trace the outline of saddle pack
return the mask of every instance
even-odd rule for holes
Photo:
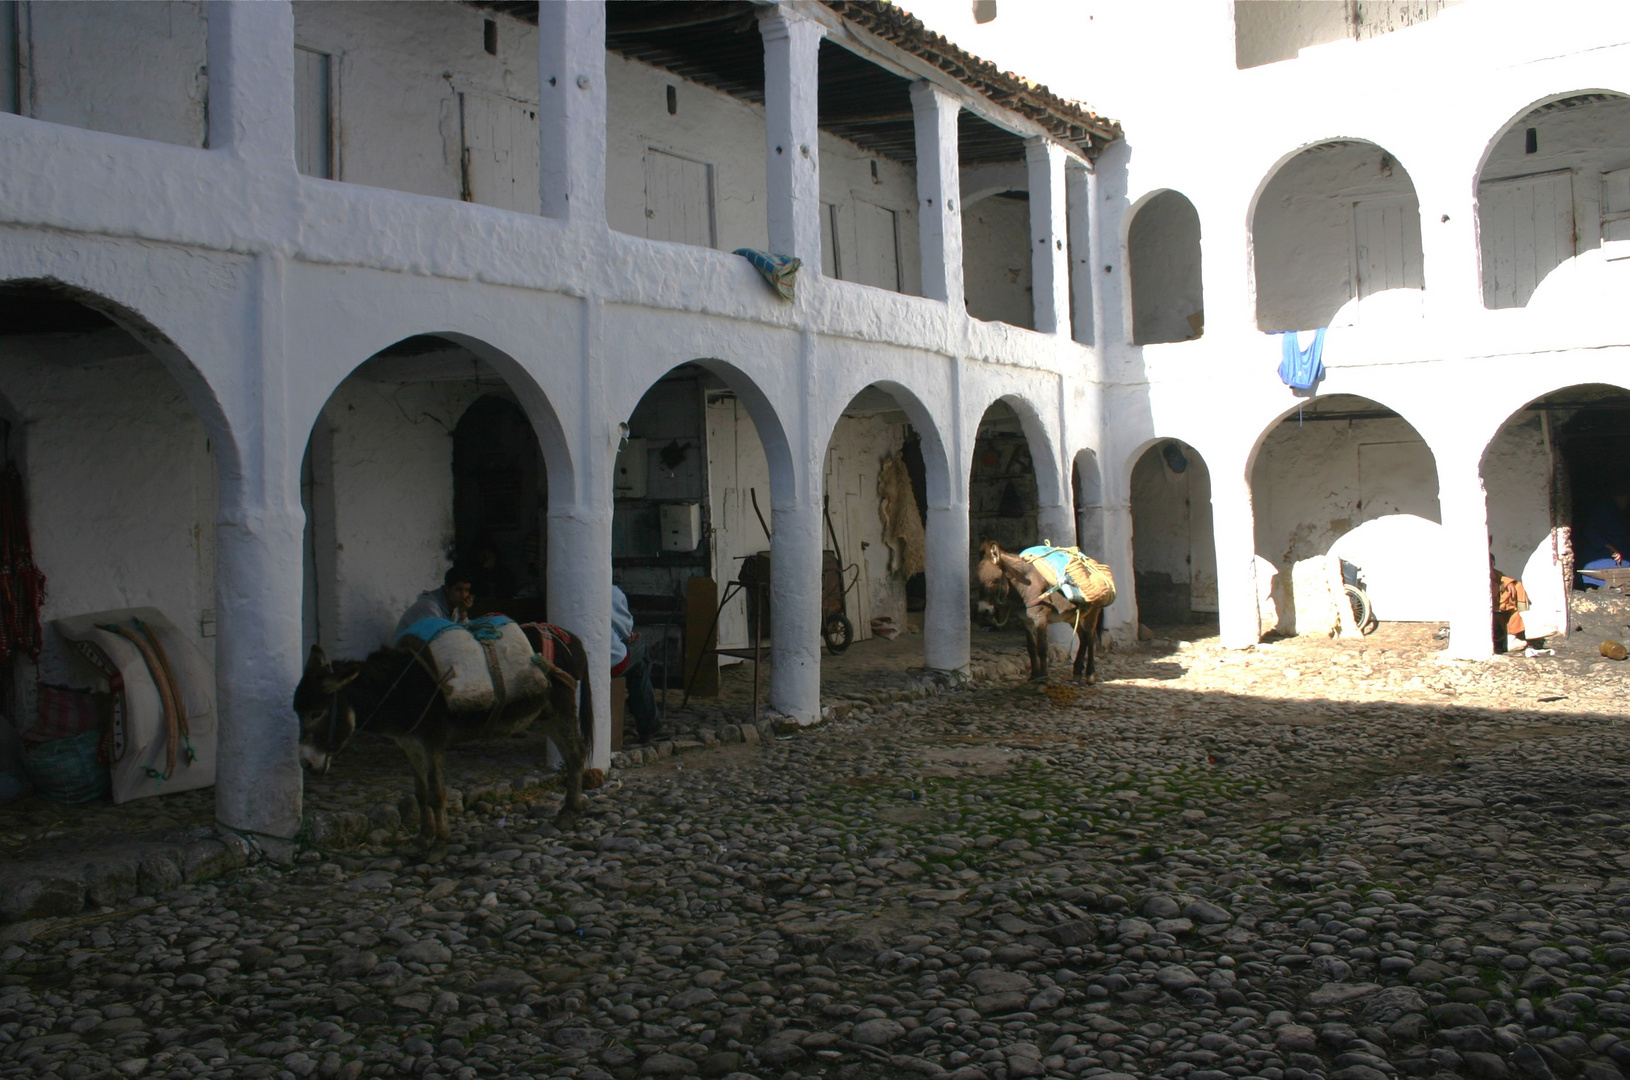
[[[438,618],[426,618],[409,626],[398,639],[398,644],[411,650],[437,681],[451,711],[456,714],[485,713],[487,722],[529,721],[537,716],[548,699],[551,685],[561,674],[552,661],[554,649],[545,659],[517,622],[496,614],[461,624]]]
[[[1032,565],[1049,587],[1043,597],[1058,593],[1075,605],[1105,607],[1116,599],[1116,587],[1109,567],[1086,556],[1077,547],[1055,547],[1044,541],[1042,546],[1031,547],[1019,553],[1020,557]]]

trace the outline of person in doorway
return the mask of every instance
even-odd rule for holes
[[[1626,565],[1626,551],[1630,549],[1630,520],[1625,513],[1630,506],[1630,494],[1620,493],[1608,498],[1599,500],[1589,508],[1576,537],[1576,556],[1582,584],[1587,587],[1599,587],[1605,584],[1604,580],[1582,572]]]
[[[406,630],[415,623],[425,618],[438,618],[461,624],[468,620],[468,613],[473,601],[472,582],[474,575],[468,568],[456,565],[445,573],[443,586],[422,592],[403,614],[396,624],[391,636],[393,642],[399,639]]]
[[[627,692],[627,711],[633,715],[638,742],[650,742],[657,734],[657,712],[647,647],[641,636],[634,631],[634,622],[626,595],[617,586],[612,585],[612,638],[610,644],[613,677],[625,676]]]

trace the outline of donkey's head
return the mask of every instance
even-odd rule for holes
[[[329,664],[320,646],[313,645],[302,678],[294,693],[293,706],[301,725],[300,743],[301,759],[305,766],[318,774],[326,772],[334,756],[350,740],[356,729],[356,712],[344,691],[360,672],[360,668],[341,674]]]
[[[994,540],[982,539],[977,547],[979,552],[975,573],[975,578],[979,591],[978,610],[980,615],[988,619],[994,619],[999,612],[1005,612],[1011,586],[1001,563],[1002,549]]]

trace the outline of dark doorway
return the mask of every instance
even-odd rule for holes
[[[542,617],[545,595],[547,482],[540,448],[530,421],[516,402],[491,393],[476,400],[466,411],[455,428],[453,457],[455,550],[458,563],[472,569],[478,608],[502,607],[508,615],[519,601],[538,610],[523,613]]]

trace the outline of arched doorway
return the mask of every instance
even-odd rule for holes
[[[874,384],[861,389],[842,410],[829,437],[824,470],[824,530],[823,623],[842,618],[852,626],[854,641],[876,638],[892,639],[921,633],[929,573],[927,542],[930,470],[943,494],[946,478],[944,451],[926,410],[912,393],[892,384]],[[836,632],[827,635],[829,654],[838,640]],[[920,649],[910,665],[921,666]]]
[[[1072,469],[1072,487],[1076,512],[1076,542],[1083,552],[1101,561],[1107,560],[1102,476],[1096,452],[1090,449],[1083,449],[1076,454]]]
[[[1630,609],[1622,594],[1608,587],[1608,577],[1589,574],[1586,566],[1614,567],[1613,549],[1630,561],[1630,514],[1630,485],[1621,466],[1630,456],[1630,391],[1617,386],[1586,384],[1564,388],[1535,399],[1506,420],[1484,451],[1480,470],[1487,495],[1490,536],[1494,569],[1522,581],[1530,605],[1520,635],[1496,643],[1497,650],[1543,639],[1546,646],[1593,655],[1601,639],[1621,639]],[[1566,641],[1574,627],[1583,631]]]
[[[1007,401],[997,400],[985,411],[976,432],[969,484],[970,536],[974,549],[984,539],[996,540],[1004,549],[1016,551],[1040,543],[1038,486],[1032,446],[1018,412]]]
[[[547,479],[537,437],[513,389],[495,367],[465,343],[444,336],[420,335],[397,342],[364,361],[334,390],[315,423],[304,460],[302,490],[306,513],[305,638],[335,656],[361,656],[387,642],[398,618],[420,592],[440,587],[444,573],[455,564],[472,563],[484,572],[475,612],[499,610],[518,618],[542,618],[547,555],[544,518],[547,508]]]
[[[1201,233],[1199,216],[1193,204],[1179,192],[1165,189],[1148,197],[1133,212],[1127,235],[1133,341],[1137,345],[1186,341],[1202,336],[1204,325],[1201,264]]]
[[[74,645],[95,625],[128,620],[114,614],[140,609],[147,624],[161,626],[177,672],[195,671],[198,685],[187,685],[193,762],[179,761],[168,777],[135,776],[143,768],[169,769],[161,715],[152,730],[121,693],[114,715],[123,756],[113,770],[114,798],[177,794],[215,783],[216,707],[211,667],[215,657],[216,529],[219,448],[167,361],[181,361],[177,349],[137,315],[96,296],[44,281],[0,284],[0,433],[7,470],[16,469],[13,492],[0,509],[7,533],[26,530],[41,580],[19,589],[28,573],[15,562],[7,571],[7,590],[19,615],[0,653],[0,686],[6,719],[0,721],[0,770],[18,771],[24,745],[69,733],[36,723],[41,691],[73,698],[72,714],[87,722],[100,712],[90,693],[114,693],[109,672]],[[130,680],[149,677],[133,646]],[[120,657],[103,650],[101,659],[122,667]]]
[[[1424,282],[1419,202],[1410,175],[1385,149],[1367,141],[1337,140],[1308,147],[1284,161],[1262,187],[1251,222],[1258,327],[1265,331],[1303,330],[1330,326],[1345,303],[1394,288],[1422,289]]]
[[[1276,627],[1282,633],[1330,632],[1331,623],[1326,615],[1340,589],[1332,579],[1306,578],[1323,564],[1308,563],[1331,555],[1357,568],[1377,619],[1391,622],[1446,621],[1449,613],[1442,589],[1434,587],[1436,553],[1442,550],[1437,468],[1433,453],[1408,420],[1371,399],[1341,394],[1318,398],[1281,416],[1262,438],[1250,470],[1259,579],[1272,576],[1273,616],[1264,618],[1264,630]],[[1332,589],[1320,593],[1314,581],[1326,581]]]
[[[1130,485],[1133,526],[1134,579],[1140,623],[1149,628],[1213,626],[1219,609],[1209,470],[1199,453],[1187,444],[1175,439],[1162,439],[1146,449],[1133,466]]]
[[[1478,177],[1478,230],[1485,306],[1492,308],[1525,307],[1536,288],[1557,267],[1608,242],[1630,238],[1630,99],[1620,94],[1584,91],[1541,102],[1511,120],[1489,147]]]

